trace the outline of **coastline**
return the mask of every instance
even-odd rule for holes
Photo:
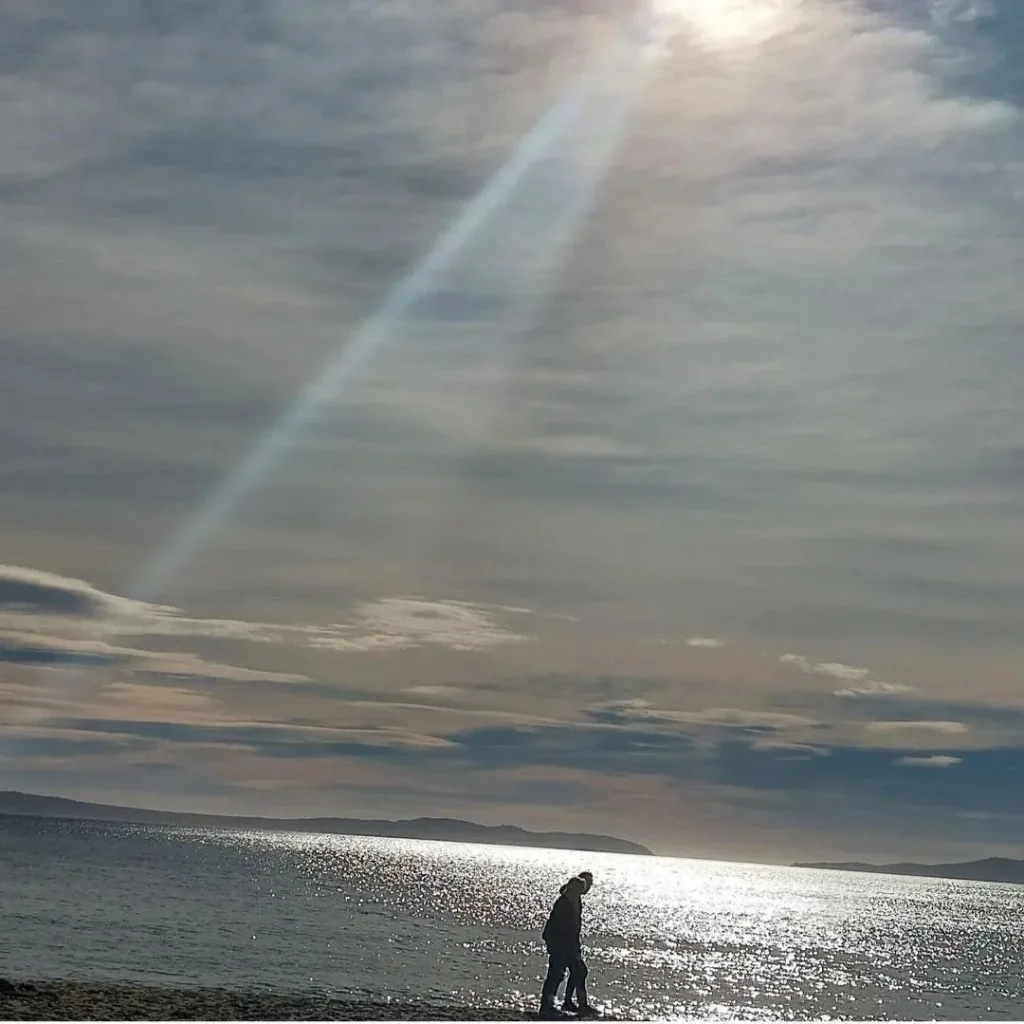
[[[407,1020],[434,1021],[438,1020],[521,1021],[527,1018],[525,1011],[512,1007],[476,1007],[354,997],[335,998],[264,992],[237,992],[223,989],[163,987],[143,984],[66,981],[0,981],[0,1020]]]
[[[273,818],[268,817],[176,812],[96,803],[11,791],[0,791],[0,816],[94,822],[107,825],[128,824],[181,828],[231,829],[361,837],[409,839],[436,842],[450,842],[627,855],[654,856],[653,851],[637,843],[617,837],[592,833],[536,832],[513,825],[485,825],[460,819],[424,817],[400,820],[335,817]]]

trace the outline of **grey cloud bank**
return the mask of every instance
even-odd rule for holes
[[[944,842],[958,842],[956,817],[971,801],[999,816],[1005,793],[983,793],[983,770],[1016,757],[1024,600],[1022,376],[1022,83],[1009,55],[1024,26],[1016,5],[803,4],[741,50],[682,26],[641,103],[599,200],[534,329],[498,345],[491,328],[502,276],[468,273],[314,425],[156,606],[117,596],[487,179],[615,29],[614,5],[302,0],[165,4],[140,0],[25,0],[0,14],[0,245],[5,256],[0,300],[0,698],[50,720],[30,736],[0,727],[0,769],[84,797],[109,795],[133,757],[149,784],[180,801],[287,799],[286,787],[357,803],[385,790],[400,814],[403,785],[442,811],[504,798],[512,811],[609,830],[599,814],[632,814],[641,840],[682,807],[741,845],[770,819],[733,803],[727,790],[770,779],[780,827],[842,845],[866,828],[921,830],[906,806],[942,807],[938,785],[952,778]],[[799,809],[809,779],[874,809],[856,826]],[[457,735],[471,712],[497,768],[471,785],[459,776]],[[720,767],[690,788],[665,766],[693,744]],[[310,752],[274,790],[259,750],[272,739],[274,751]],[[100,747],[113,720],[146,721],[145,747]],[[634,780],[601,811],[602,756],[615,745],[616,769]],[[904,809],[896,819],[870,795],[891,779]],[[116,688],[57,693],[71,672]],[[324,715],[345,737],[327,741],[304,730]],[[544,810],[544,788],[572,796]],[[992,823],[992,843],[1017,834]]]

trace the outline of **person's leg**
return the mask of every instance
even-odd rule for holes
[[[569,964],[569,958],[561,951],[549,951],[548,970],[543,984],[541,998],[541,1013],[555,1013],[555,1000],[558,990]]]
[[[586,981],[589,972],[581,952],[576,958],[570,968],[570,984],[574,984],[578,1006],[581,1013],[590,1009]]]
[[[569,969],[569,974],[562,1006],[563,1012],[568,1012],[573,1013],[577,1011],[579,1005],[573,1000],[576,993],[576,973],[571,963]]]
[[[575,952],[569,964],[569,977],[562,1007],[563,1011],[575,1013],[587,1007],[586,977],[587,973],[587,968],[580,952]],[[573,995],[577,997],[573,1001]]]

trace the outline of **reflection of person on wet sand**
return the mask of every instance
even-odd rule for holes
[[[571,878],[561,889],[542,934],[548,953],[548,968],[541,995],[540,1016],[547,1018],[558,1017],[555,1005],[555,999],[563,978],[568,971],[569,977],[563,1011],[588,1015],[592,1012],[587,999],[586,984],[587,969],[583,960],[581,947],[582,897],[590,888],[592,876],[588,873]],[[579,1005],[573,1004],[572,996],[575,992]]]

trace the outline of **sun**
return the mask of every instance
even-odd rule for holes
[[[755,44],[765,41],[779,29],[785,0],[651,0],[654,16],[666,29],[674,22],[679,30],[692,32],[706,45],[725,48]]]

